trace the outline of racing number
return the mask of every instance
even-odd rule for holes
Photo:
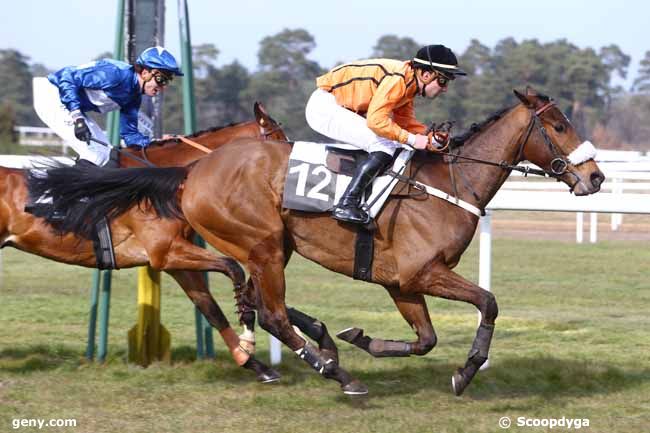
[[[318,165],[312,170],[311,174],[315,176],[324,175],[323,179],[307,192],[306,197],[324,201],[329,201],[330,198],[327,194],[319,192],[330,184],[332,177],[331,172],[323,166]],[[296,195],[305,197],[305,193],[307,182],[307,178],[309,174],[309,163],[303,163],[290,168],[289,174],[298,173],[298,180],[296,190]]]

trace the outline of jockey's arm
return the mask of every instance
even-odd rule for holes
[[[416,135],[399,125],[393,118],[397,104],[404,99],[407,91],[405,83],[401,76],[396,75],[385,77],[375,92],[369,105],[366,116],[367,121],[367,125],[375,134],[403,144],[409,147],[415,145]]]
[[[81,116],[81,103],[79,95],[85,89],[99,89],[101,90],[113,87],[119,83],[119,75],[115,72],[115,67],[109,64],[97,64],[97,62],[93,62],[77,67],[66,67],[57,74],[56,83],[61,101],[71,113],[74,119]]]
[[[418,121],[415,115],[414,104],[412,100],[406,104],[398,108],[393,111],[393,120],[402,128],[413,134],[419,134],[424,135],[427,131],[427,126]]]
[[[138,117],[139,107],[132,105],[122,108],[120,115],[120,135],[124,140],[128,147],[136,146],[139,147],[147,147],[151,141],[149,137],[140,133],[137,127],[138,123]]]

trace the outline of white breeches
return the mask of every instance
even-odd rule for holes
[[[337,104],[334,95],[319,88],[313,92],[306,106],[306,120],[310,127],[317,132],[340,142],[350,144],[369,153],[380,151],[393,156],[395,150],[403,146],[398,142],[390,140],[375,134],[368,126],[365,118]]]
[[[48,81],[46,77],[34,77],[33,82],[34,108],[41,120],[60,137],[78,154],[80,159],[85,159],[97,165],[102,166],[108,162],[110,154],[110,149],[92,141],[90,145],[77,139],[74,134],[73,120],[70,113],[62,103],[60,99],[58,88]],[[91,118],[84,116],[93,137],[108,144],[108,140],[104,132]]]

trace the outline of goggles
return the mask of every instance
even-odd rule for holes
[[[453,80],[455,77],[451,77],[446,75],[439,71],[435,71],[436,73],[436,77],[434,78],[437,82],[440,87],[443,88],[447,87],[449,83],[449,81]]]
[[[155,82],[158,86],[163,87],[167,86],[169,83],[173,78],[173,76],[165,74],[159,71],[155,72],[153,77]]]

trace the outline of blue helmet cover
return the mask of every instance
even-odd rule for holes
[[[179,76],[183,75],[174,56],[166,49],[160,46],[156,46],[145,49],[136,59],[136,63],[151,69],[157,69],[171,72],[175,75]]]

